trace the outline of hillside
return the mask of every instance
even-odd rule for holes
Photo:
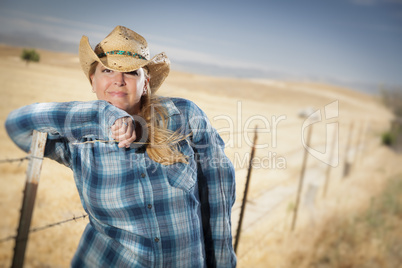
[[[348,89],[328,85],[264,80],[219,78],[173,71],[157,94],[168,96],[189,98],[204,110],[227,144],[226,153],[235,164],[237,188],[237,198],[232,217],[233,233],[235,234],[243,193],[254,126],[258,125],[260,131],[255,159],[260,162],[254,166],[238,254],[238,267],[276,267],[286,256],[282,247],[284,238],[288,237],[292,210],[304,152],[303,139],[305,118],[299,116],[300,112],[307,109],[321,111],[322,119],[314,124],[310,147],[325,154],[326,145],[333,139],[332,133],[327,130],[327,124],[337,123],[338,131],[338,165],[330,169],[330,182],[327,198],[322,198],[323,183],[327,169],[324,158],[319,159],[309,156],[307,164],[307,173],[302,195],[302,207],[297,230],[303,233],[313,220],[316,226],[335,211],[354,214],[354,209],[368,202],[371,196],[378,193],[388,178],[402,172],[401,157],[380,145],[380,134],[388,128],[392,115],[374,97]],[[21,106],[37,102],[89,101],[95,98],[87,79],[80,69],[77,55],[51,52],[40,50],[41,62],[27,65],[18,58],[22,49],[0,46],[0,90],[2,97],[0,101],[0,123],[3,127],[8,113]],[[32,226],[37,227],[79,216],[84,213],[69,169],[47,159],[44,163],[37,197]],[[26,267],[67,267],[76,247],[87,220],[80,220],[33,233],[30,237],[26,258]],[[0,222],[0,239],[16,233],[27,162],[20,163],[1,164],[0,212],[3,216]],[[10,140],[2,126],[0,132],[0,159],[20,158],[26,156]],[[12,255],[13,241],[0,243],[0,267],[9,267]],[[354,167],[346,180],[342,175],[345,161]],[[337,116],[326,119],[326,113]],[[346,144],[350,144],[350,150],[346,151]]]

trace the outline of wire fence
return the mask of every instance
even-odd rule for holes
[[[57,222],[56,222],[39,227],[36,227],[29,230],[29,233],[32,233],[45,230],[51,228],[62,225],[69,222],[75,221],[75,222],[80,219],[84,219],[89,216],[87,214],[83,214],[83,215],[76,217],[75,215],[71,218]],[[11,240],[15,240],[17,239],[17,235],[13,235],[11,236],[10,236],[0,239],[0,243],[3,243]]]
[[[279,226],[286,226],[287,214],[279,220],[278,219],[266,230],[253,239],[247,241],[248,246],[244,248],[241,248],[241,252],[238,254],[238,258],[242,258],[261,245],[261,237],[267,237],[275,229]],[[259,215],[253,218],[253,222],[249,223],[241,229],[244,231],[249,230],[263,222],[267,219],[271,212],[283,206],[285,202],[290,202],[295,197],[296,191],[294,193],[286,196],[275,205],[268,211],[264,211]],[[258,203],[258,200],[264,195],[269,194],[269,191],[282,185],[289,184],[290,181],[294,181],[300,166],[294,166],[293,171],[289,171],[288,178],[281,181],[283,182],[271,186],[267,189],[260,190],[258,194],[254,195],[252,200],[250,199],[246,200],[247,203],[251,202]],[[57,226],[63,225],[70,222],[75,222],[81,219],[85,219],[89,216],[83,213],[80,217],[74,215],[70,218],[38,227],[31,228],[28,233],[32,233],[40,231],[44,231]],[[44,159],[33,156],[25,156],[25,157],[6,159],[0,160],[0,164],[19,163],[19,164],[32,159]],[[359,140],[354,140],[349,148],[345,148],[344,156],[346,159],[352,147],[356,151],[355,154],[362,153],[363,149],[361,144],[359,144]],[[296,148],[283,153],[285,155],[289,156],[303,152],[304,148]],[[0,243],[2,243],[13,240],[17,241],[17,235],[10,235],[0,239]],[[313,169],[317,167],[317,163],[312,163],[306,168]],[[323,146],[327,141],[323,142],[313,143],[314,146]],[[250,169],[250,165],[241,168],[237,168],[236,171]],[[251,134],[253,133],[244,131],[242,132],[236,132],[232,134]],[[232,213],[236,211],[241,207],[237,207],[232,209]],[[356,162],[360,159],[356,155],[353,160]],[[366,135],[366,133],[361,133],[358,135]],[[233,239],[239,239],[236,235]],[[349,137],[352,133],[348,133]],[[344,161],[349,161],[348,158]]]
[[[340,169],[346,169],[346,163],[350,165],[356,163],[363,153],[363,151],[369,151],[365,137],[367,133],[362,131],[362,126],[357,134],[357,135],[350,130],[344,138],[347,139],[352,143],[348,146],[346,145],[347,141],[341,142],[338,137],[339,144],[338,145],[342,152],[339,152],[343,155],[344,161],[339,161]],[[261,237],[265,236],[278,226],[287,227],[288,216],[286,214],[284,218],[272,220],[273,227],[263,226],[268,228],[270,230],[265,233],[260,229],[256,235],[252,238],[248,237],[247,244],[252,245],[241,249],[238,255],[240,259],[244,257],[255,249],[261,246]],[[246,224],[242,231],[252,230],[254,226],[261,224],[266,222],[269,215],[276,209],[288,203],[288,207],[287,208],[291,210],[296,209],[290,206],[292,203],[292,199],[295,198],[296,192],[295,190],[294,193],[286,196],[281,200],[272,208],[268,212],[262,213],[257,217],[253,217],[253,222]],[[290,174],[289,178],[273,186],[270,186],[271,190],[286,184],[289,185],[290,180],[295,180],[295,176]],[[263,195],[269,194],[269,191],[261,191],[258,195],[254,196],[254,200],[248,200],[253,201],[263,207],[264,203],[257,200]],[[307,168],[311,170],[318,169],[320,164],[317,162],[311,161]],[[317,174],[311,181],[316,181],[325,177],[325,173],[323,169],[321,174]],[[297,148],[284,153],[287,155],[301,152],[303,148]],[[312,147],[318,147],[326,144],[327,141],[324,142],[314,143]],[[354,157],[349,157],[350,151],[354,151]],[[346,175],[341,173],[341,177]],[[237,206],[235,210],[240,209]],[[354,135],[353,139],[349,138]],[[249,207],[246,211],[250,211]],[[295,169],[299,169],[296,166]]]
[[[27,156],[25,157],[9,159],[6,159],[0,160],[0,164],[8,163],[12,163],[17,162],[22,163],[24,161],[32,159],[38,159],[42,160],[45,158],[33,156]]]
[[[29,156],[24,157],[11,159],[6,159],[0,160],[0,164],[8,163],[12,163],[17,162],[21,163],[26,160],[29,160]]]
[[[29,232],[30,233],[36,232],[44,230],[67,223],[72,221],[76,221],[81,218],[85,219],[88,215],[86,214],[82,214],[84,215],[76,217],[74,214],[72,218],[53,223],[45,225],[46,226],[37,227],[30,229]],[[17,162],[21,164],[23,162],[32,159],[38,159],[43,160],[44,158],[37,157],[33,156],[26,156],[24,157],[16,158],[4,159],[0,160],[0,164],[14,163]],[[0,243],[3,243],[12,240],[14,240],[18,237],[15,235],[11,235],[3,238],[0,238]]]

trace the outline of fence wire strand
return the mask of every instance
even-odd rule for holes
[[[81,216],[76,217],[74,214],[73,218],[49,224],[39,227],[32,228],[29,232],[30,233],[36,232],[44,230],[57,226],[67,223],[67,222],[76,221],[80,219],[84,219],[89,216],[87,215],[89,214],[84,214]],[[16,240],[17,236],[16,235],[14,236],[10,236],[0,239],[0,243],[2,243],[11,240]]]
[[[57,222],[38,227],[32,228],[29,230],[29,234],[32,233],[49,229],[58,226],[62,225],[69,222],[87,218],[89,214],[83,214],[77,217],[75,215],[71,218]],[[19,162],[19,164],[27,160],[35,159],[39,159],[43,160],[45,158],[32,156],[29,155],[24,157],[18,158],[4,159],[0,159],[0,164],[9,163]],[[271,234],[280,226],[286,224],[286,220],[287,216],[285,214],[283,221],[279,221],[272,226],[259,237],[263,237],[266,239]],[[259,242],[255,241],[252,245],[244,249],[238,257],[242,258],[252,252],[256,247],[260,246],[263,240]],[[260,224],[264,218],[271,214],[269,212],[263,214],[256,219],[247,229],[256,224]],[[225,133],[220,133],[221,136],[232,135],[248,134],[252,134],[252,132],[244,131],[238,131],[240,132]],[[15,235],[10,236],[0,239],[0,244],[14,239],[17,243],[17,236]],[[270,212],[275,209],[282,205],[285,201],[289,200],[290,196],[286,197],[273,207]],[[294,154],[302,150],[304,148],[298,148],[296,149],[290,150],[284,154]],[[266,193],[266,191],[262,191],[255,199],[257,199],[262,195]],[[323,142],[320,142],[315,145],[319,146],[327,143],[327,141]],[[246,168],[237,168],[236,171],[243,170]],[[290,124],[285,126],[288,127],[294,126],[294,124]],[[279,183],[277,186],[285,184],[283,183]],[[262,131],[258,131],[258,133],[265,133]],[[28,239],[28,237],[20,239]]]
[[[29,157],[27,156],[25,157],[20,158],[8,159],[4,159],[0,160],[0,164],[7,163],[20,162],[20,163],[24,161],[29,159]]]
[[[7,163],[19,162],[22,163],[24,161],[32,159],[37,159],[42,160],[45,158],[33,156],[27,156],[25,157],[9,159],[2,159],[0,160],[0,164]]]

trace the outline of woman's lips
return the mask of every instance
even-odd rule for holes
[[[113,97],[123,97],[127,96],[127,93],[120,91],[112,91],[107,93]]]

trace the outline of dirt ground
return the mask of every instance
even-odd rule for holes
[[[279,267],[289,249],[284,249],[283,240],[298,232],[312,231],[310,227],[321,223],[326,216],[340,211],[353,213],[353,208],[366,201],[380,189],[386,179],[393,175],[402,173],[401,158],[380,143],[381,133],[388,129],[392,114],[374,97],[355,91],[329,85],[250,79],[218,78],[172,71],[158,95],[189,98],[204,110],[227,144],[226,152],[236,167],[237,199],[232,214],[233,235],[236,231],[249,161],[254,128],[258,124],[258,137],[244,221],[237,251],[239,267]],[[19,107],[36,102],[89,101],[95,97],[85,76],[80,69],[77,55],[57,53],[39,50],[41,62],[27,65],[18,58],[22,49],[0,46],[0,115],[0,160],[18,158],[26,156],[11,141],[5,132],[4,123],[8,113]],[[84,214],[74,183],[71,171],[63,166],[46,159],[43,165],[31,227],[39,227]],[[79,220],[30,234],[24,267],[68,267],[84,228],[88,220]],[[25,161],[21,163],[0,163],[0,202],[0,239],[16,234],[27,165]],[[312,134],[309,146],[315,157],[310,153],[308,157],[296,230],[293,234],[289,232],[292,220],[308,129],[312,127]],[[9,267],[12,259],[14,240],[0,242],[0,267]],[[309,126],[301,112],[320,110],[321,118]],[[325,178],[329,178],[327,194],[323,197]],[[343,176],[345,164],[351,167],[348,177]],[[335,166],[328,169],[327,162]],[[334,149],[329,146],[334,139]]]

